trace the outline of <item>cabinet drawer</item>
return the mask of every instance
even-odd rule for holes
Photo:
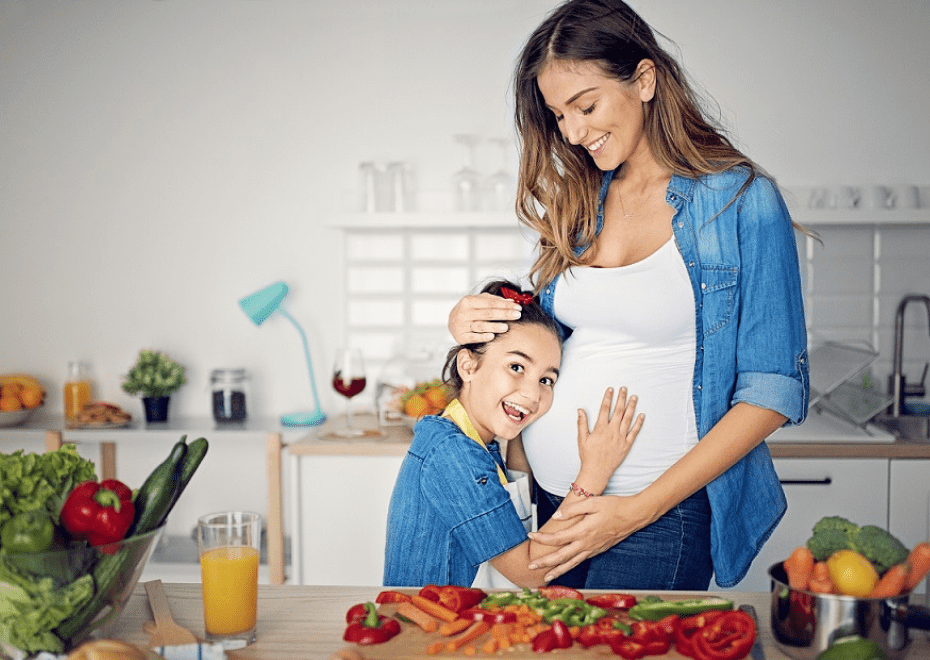
[[[788,500],[788,510],[754,562],[744,580],[735,589],[746,591],[770,591],[770,581],[767,571],[773,563],[784,560],[794,548],[804,543],[810,536],[813,525],[824,516],[836,515],[845,517],[861,525],[871,524],[888,528],[889,460],[883,459],[776,459],[774,463]]]

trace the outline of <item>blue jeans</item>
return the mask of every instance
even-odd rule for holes
[[[708,589],[713,573],[710,551],[710,526],[711,514],[706,490],[702,489],[672,509],[654,523],[636,532],[603,553],[587,560],[553,581],[556,584],[582,589],[704,590]],[[564,499],[536,486],[537,514],[540,527],[548,520]]]

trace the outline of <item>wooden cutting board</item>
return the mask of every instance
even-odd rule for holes
[[[441,660],[445,658],[460,658],[469,657],[460,649],[453,652],[445,650],[436,655],[427,655],[426,648],[436,641],[451,639],[437,633],[427,633],[414,624],[401,621],[401,633],[384,644],[361,646],[346,643],[346,649],[340,654],[334,655],[331,660],[393,660],[399,658],[418,660]],[[544,654],[532,652],[531,644],[518,644],[505,651],[490,655],[481,652],[481,645],[491,637],[487,634],[471,644],[479,650],[472,658],[504,658],[516,660],[541,660],[547,658],[620,658],[613,653],[608,645],[602,645],[586,648],[577,643],[568,649],[560,649]],[[667,660],[689,660],[677,652],[673,644],[670,652],[662,656],[648,656]],[[391,616],[396,612],[396,604],[383,604],[378,606],[378,613]]]

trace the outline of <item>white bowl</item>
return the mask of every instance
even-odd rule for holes
[[[16,426],[24,423],[39,407],[35,408],[12,411],[6,411],[0,412],[0,427],[5,427]]]

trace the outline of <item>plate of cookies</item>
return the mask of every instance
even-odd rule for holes
[[[68,423],[68,428],[75,429],[91,428],[96,429],[118,428],[125,427],[131,424],[132,420],[131,414],[115,404],[99,401],[87,403]]]

